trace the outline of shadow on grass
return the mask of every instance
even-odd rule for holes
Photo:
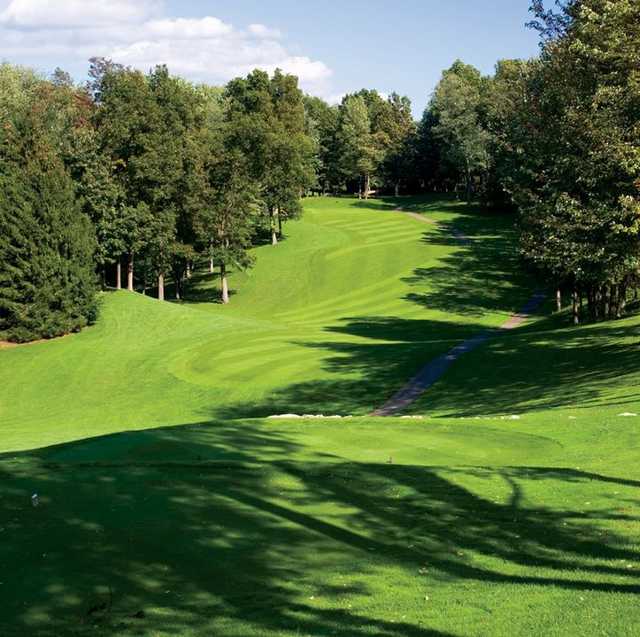
[[[406,410],[410,413],[431,414],[447,417],[494,416],[557,408],[588,408],[615,407],[636,412],[640,401],[638,358],[640,354],[640,327],[608,323],[579,328],[558,327],[559,319],[553,317],[510,332],[498,332],[477,350],[463,356],[450,367],[444,376],[413,405]],[[215,411],[216,418],[232,419],[290,413],[316,413],[348,415],[363,415],[380,406],[421,369],[423,365],[485,328],[475,323],[465,325],[435,321],[400,319],[393,317],[364,317],[350,320],[343,325],[326,329],[330,333],[360,337],[358,341],[348,342],[333,340],[299,345],[325,351],[328,355],[322,364],[334,377],[290,384],[260,400],[219,406]]]
[[[471,213],[464,210],[452,221],[440,222],[435,230],[424,234],[423,241],[428,246],[446,246],[457,248],[440,260],[436,267],[416,268],[410,277],[403,279],[417,290],[408,294],[406,298],[430,310],[461,313],[471,316],[482,316],[488,312],[503,311],[514,312],[519,310],[531,295],[535,287],[534,281],[525,274],[519,261],[512,217]]]
[[[215,273],[210,273],[207,266],[195,272],[189,279],[185,281],[182,293],[182,299],[175,301],[175,286],[171,284],[167,286],[167,298],[171,301],[198,304],[212,304],[217,305],[222,304],[221,295],[220,279],[217,268]],[[238,291],[234,288],[229,288],[229,297],[237,295]]]
[[[324,328],[327,334],[334,336],[334,340],[294,343],[303,348],[318,350],[325,354],[322,366],[336,378],[319,379],[291,384],[255,402],[244,402],[222,405],[215,410],[215,418],[230,419],[265,416],[287,413],[317,413],[351,415],[363,415],[370,412],[399,389],[429,361],[450,349],[457,344],[485,329],[479,324],[459,324],[451,322],[389,317],[369,317],[345,318],[342,325]],[[358,337],[358,340],[339,340],[345,336]]]
[[[639,594],[638,574],[613,563],[640,559],[632,539],[618,536],[607,526],[614,521],[638,522],[613,500],[608,508],[545,505],[541,487],[552,492],[571,481],[573,491],[593,482],[617,483],[623,497],[640,483],[557,468],[454,468],[345,462],[342,458],[314,452],[292,441],[282,429],[211,423],[177,429],[122,434],[0,459],[2,542],[3,613],[0,622],[2,635],[119,634],[249,634],[378,635],[382,637],[450,636],[414,621],[394,621],[389,602],[395,600],[407,615],[419,616],[420,600],[388,587],[389,568],[408,585],[422,576],[433,587],[464,581]],[[496,480],[506,484],[512,496],[500,503],[488,496]],[[367,611],[381,596],[387,600],[378,611]],[[38,492],[41,503],[36,509],[29,502],[32,493]]]
[[[512,332],[497,335],[476,351],[457,360],[442,380],[411,409],[416,413],[438,413],[450,416],[485,416],[519,413],[533,408],[544,409],[563,406],[622,405],[638,402],[640,394],[629,388],[624,396],[611,393],[618,387],[635,387],[631,379],[637,370],[638,346],[624,339],[633,335],[631,328],[609,323],[577,329],[563,326],[564,317],[552,317]],[[215,414],[219,418],[261,417],[285,413],[365,414],[380,406],[430,361],[465,340],[487,329],[485,324],[378,316],[351,316],[324,330],[336,338],[297,345],[326,352],[323,366],[331,377],[291,384],[262,399],[219,407]],[[443,258],[435,268],[418,269],[406,280],[417,289],[408,298],[429,310],[452,311],[477,319],[491,312],[509,313],[521,309],[533,288],[531,280],[519,273],[510,218],[479,214],[454,201],[450,206],[463,211],[454,222],[443,222],[438,229],[424,234],[425,243],[431,245],[457,245],[458,249]],[[455,228],[472,239],[462,246],[452,235]],[[442,210],[442,201],[427,204],[422,197],[415,205],[421,210],[431,204]],[[345,341],[344,336],[358,338]]]
[[[449,416],[472,416],[520,413],[531,409],[542,410],[561,407],[578,409],[617,406],[622,409],[631,406],[636,410],[640,399],[638,387],[639,326],[620,323],[605,323],[577,328],[557,326],[563,319],[554,317],[499,336],[487,342],[482,351],[474,352],[458,362],[433,394],[426,394],[417,407],[422,409],[427,408]]]

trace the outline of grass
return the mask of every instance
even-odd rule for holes
[[[99,325],[66,339],[0,351],[0,535],[0,635],[129,635],[316,636],[635,635],[640,633],[639,455],[638,418],[618,414],[639,413],[637,353],[639,317],[574,329],[560,317],[541,316],[524,327],[498,337],[461,359],[410,410],[424,420],[367,417],[423,364],[479,330],[499,324],[528,297],[532,284],[518,275],[509,218],[473,212],[450,201],[402,200],[401,205],[439,221],[438,227],[392,212],[398,201],[362,202],[321,198],[307,201],[304,220],[288,224],[286,242],[259,248],[254,272],[234,275],[231,307],[211,303],[216,288],[207,275],[192,282],[188,303],[170,304],[122,292],[104,295]],[[342,420],[269,420],[266,415],[291,412],[354,415]],[[450,238],[454,227],[472,239],[464,247]],[[40,507],[29,504],[34,491],[40,495]]]

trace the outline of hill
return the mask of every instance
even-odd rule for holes
[[[55,341],[0,351],[1,410],[0,587],[3,603],[0,632],[7,635],[191,635],[252,636],[333,635],[403,637],[487,635],[635,635],[640,630],[637,527],[640,520],[637,367],[638,316],[582,328],[568,327],[567,317],[542,313],[521,328],[496,336],[458,360],[407,412],[422,419],[367,417],[427,362],[482,330],[500,325],[530,296],[532,284],[518,275],[509,217],[481,214],[447,201],[409,200],[370,203],[324,199],[307,200],[304,220],[290,224],[283,244],[258,248],[256,271],[234,274],[231,306],[211,303],[216,287],[207,274],[193,282],[188,302],[177,305],[122,292],[105,294],[99,324],[79,334]],[[352,415],[349,419],[270,419],[265,416],[292,412]],[[437,224],[397,212],[398,205]]]

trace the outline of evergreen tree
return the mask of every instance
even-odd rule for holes
[[[81,329],[95,318],[96,310],[93,258],[95,239],[90,221],[82,212],[76,196],[75,185],[60,156],[56,128],[50,126],[55,103],[46,99],[52,93],[45,83],[32,96],[38,96],[39,104],[23,103],[24,109],[13,110],[11,121],[4,119],[0,123],[0,332],[3,338],[20,341],[57,336]]]

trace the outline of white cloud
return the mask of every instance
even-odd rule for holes
[[[155,0],[12,0],[6,8],[0,15],[0,25],[23,29],[70,28],[78,28],[87,27],[97,24],[116,24],[142,20],[159,9],[159,3]]]
[[[167,64],[172,72],[199,81],[222,83],[257,68],[272,72],[276,67],[297,75],[304,89],[319,94],[327,94],[332,71],[324,62],[302,55],[291,54],[278,31],[261,24],[250,24],[244,31],[213,16],[195,18],[169,17],[164,14],[162,4],[156,0],[11,0],[8,4],[0,0],[0,59],[29,64],[50,70],[57,65],[79,74],[84,73],[90,56],[103,56],[145,71],[157,64]]]
[[[347,94],[345,91],[340,93],[334,93],[326,95],[325,99],[329,104],[333,106],[341,104],[342,101]]]
[[[273,29],[259,23],[249,24],[248,30],[251,34],[259,38],[280,39],[282,36],[281,32],[277,29]]]
[[[145,32],[159,39],[171,39],[175,40],[190,39],[206,39],[222,37],[232,34],[233,30],[232,26],[223,22],[215,17],[208,16],[200,19],[189,19],[183,18],[155,20],[149,22],[145,24]]]

